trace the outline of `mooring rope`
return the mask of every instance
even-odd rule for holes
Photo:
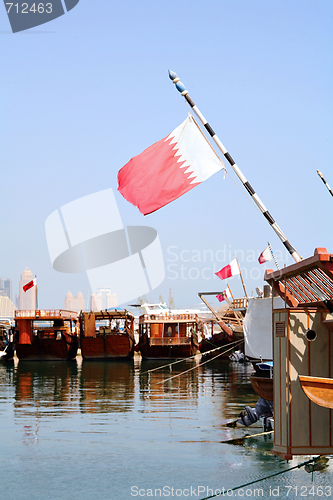
[[[283,471],[278,472],[264,477],[233,488],[227,489],[226,491],[235,491],[237,490],[251,485],[262,481],[285,473],[295,469],[300,468],[315,461],[320,458],[320,454],[318,457],[315,457],[309,460],[297,465]],[[201,500],[208,500],[222,495],[219,493],[200,499]],[[224,490],[225,491],[225,487]]]
[[[166,382],[191,371],[196,368],[198,368],[211,361],[228,352],[233,349],[234,346],[224,351],[216,356],[205,361],[185,371],[175,375],[165,380],[156,383],[158,384],[162,384]],[[237,341],[237,342],[241,342],[242,340],[241,341]]]
[[[184,362],[193,358],[196,358],[194,357],[198,355],[196,354],[187,358],[183,358],[178,360],[174,362],[169,363],[165,365],[160,366],[144,372],[140,372],[140,375],[146,374],[163,368],[168,367],[181,362]],[[200,354],[203,356],[225,347],[227,346],[224,346],[226,345],[217,347],[213,344],[206,339],[211,345],[214,345],[215,348],[206,352]],[[234,345],[232,346],[234,347],[244,341],[241,338],[240,340],[234,341],[228,344],[228,346]]]

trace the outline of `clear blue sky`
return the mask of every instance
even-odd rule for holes
[[[115,192],[124,225],[148,225],[158,230],[166,265],[166,280],[148,296],[157,302],[160,294],[167,300],[170,287],[177,306],[198,304],[198,292],[224,289],[225,285],[213,274],[238,254],[248,293],[262,285],[265,268],[273,267],[271,262],[260,266],[256,259],[269,240],[277,254],[280,266],[293,263],[282,244],[263,217],[233,182],[236,178],[228,164],[229,177],[218,173],[179,199],[145,218],[117,192],[117,172],[129,159],[168,134],[186,118],[187,110],[184,100],[168,78],[168,67],[176,72],[201,110],[292,244],[303,257],[312,256],[315,246],[323,246],[333,253],[331,226],[333,199],[317,175],[317,168],[323,172],[329,184],[333,187],[332,130],[332,61],[333,5],[331,0],[295,0],[291,1],[243,0],[139,1],[81,0],[73,10],[52,22],[25,32],[12,34],[4,6],[0,5],[1,81],[1,219],[0,276],[12,278],[16,294],[20,275],[27,265],[38,278],[40,307],[62,307],[66,292],[70,289],[75,296],[80,289],[87,299],[91,292],[86,275],[62,274],[52,270],[46,243],[44,225],[49,214],[63,205],[80,197],[111,187]],[[238,276],[228,280],[234,295],[242,296],[242,288]]]

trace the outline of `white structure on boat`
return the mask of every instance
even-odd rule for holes
[[[283,300],[279,297],[271,297],[259,298],[248,298],[248,305],[243,324],[245,348],[245,355],[251,359],[273,360],[272,334],[272,309],[274,303],[274,308],[284,307]]]

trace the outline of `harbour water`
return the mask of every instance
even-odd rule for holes
[[[203,498],[222,492],[221,498],[241,496],[247,498],[283,498],[316,497],[333,498],[333,460],[323,472],[308,473],[301,467],[251,485],[247,484],[275,473],[285,471],[310,457],[299,457],[287,463],[271,454],[273,435],[244,439],[244,445],[234,445],[221,442],[232,438],[263,432],[261,426],[244,429],[225,427],[226,421],[236,418],[245,405],[253,406],[258,399],[250,384],[251,367],[217,360],[198,367],[199,358],[193,361],[185,361],[153,371],[157,367],[166,365],[165,361],[142,362],[136,355],[133,361],[104,363],[84,362],[79,358],[73,362],[25,362],[0,365],[0,389],[1,479],[0,498],[8,500],[97,500],[143,498]],[[227,490],[242,485],[248,485],[234,491]]]

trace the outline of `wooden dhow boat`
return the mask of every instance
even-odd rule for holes
[[[144,359],[154,359],[159,358],[166,359],[173,358],[177,359],[190,357],[196,354],[198,350],[198,318],[197,314],[178,314],[167,312],[164,315],[144,314],[139,317],[139,341],[136,348]]]
[[[202,335],[202,338],[199,347],[201,353],[205,353],[219,347],[235,346],[235,350],[244,350],[244,342],[243,321],[245,316],[248,300],[247,298],[235,299],[232,302],[226,299],[229,305],[228,309],[221,313],[216,312],[203,296],[206,295],[217,295],[221,292],[206,292],[198,294],[201,299],[210,310],[215,319],[207,320],[199,324]],[[220,356],[222,357],[229,358],[231,352],[228,350],[227,354]],[[210,332],[210,338],[206,337],[205,330]]]
[[[27,360],[49,361],[62,360],[71,360],[76,357],[78,346],[78,317],[76,312],[61,310],[17,310],[15,313],[15,344],[16,354],[20,361]]]
[[[85,312],[80,314],[80,341],[81,353],[84,360],[115,360],[132,358],[134,354],[134,315],[126,310],[112,309],[96,312]]]

